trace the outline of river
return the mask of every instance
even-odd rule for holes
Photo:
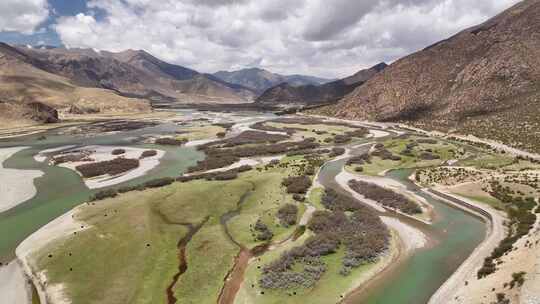
[[[427,303],[429,299],[435,292],[467,258],[482,241],[485,237],[486,225],[482,220],[462,210],[435,199],[421,191],[416,185],[409,181],[408,177],[414,169],[401,169],[388,172],[387,176],[407,186],[408,189],[425,198],[433,207],[436,216],[431,226],[397,214],[384,213],[420,230],[430,239],[429,246],[416,251],[398,264],[393,264],[365,286],[354,292],[345,299],[343,303],[352,304],[387,304],[391,303],[408,304],[414,304]],[[343,159],[327,163],[322,169],[319,175],[319,182],[324,186],[335,190],[346,195],[351,195],[339,186],[335,180],[335,176],[341,171],[347,159]],[[353,151],[352,155],[360,154],[363,149],[359,151]]]
[[[25,146],[29,148],[15,154],[3,164],[6,168],[42,170],[45,175],[35,180],[37,191],[36,196],[12,209],[0,214],[0,262],[8,262],[14,258],[14,250],[21,241],[47,223],[88,199],[95,191],[89,190],[75,172],[35,161],[32,156],[43,150],[66,145],[115,145],[162,149],[167,152],[158,167],[153,169],[146,175],[122,184],[136,184],[159,177],[176,177],[205,156],[193,147],[168,147],[134,143],[132,139],[153,134],[175,133],[183,127],[171,122],[152,127],[106,135],[87,137],[68,135],[56,135],[57,130],[51,130],[45,133],[46,140],[38,140],[38,135],[32,135],[6,140],[0,140],[0,147]],[[472,252],[485,237],[486,227],[485,223],[470,214],[441,202],[422,192],[406,178],[412,170],[397,170],[389,172],[388,176],[406,185],[410,189],[426,199],[433,205],[436,216],[433,225],[427,225],[406,217],[385,213],[386,216],[391,216],[422,231],[432,240],[427,248],[416,251],[401,263],[391,266],[366,286],[346,298],[345,303],[387,304],[391,303],[408,304],[427,303],[429,298]],[[324,186],[349,195],[335,181],[335,177],[341,170],[347,159],[326,163],[319,175],[319,180]],[[229,114],[228,120],[244,125],[274,116],[260,113],[244,113],[240,114]],[[190,115],[194,118],[204,118],[217,114],[204,112],[183,111],[182,115]]]

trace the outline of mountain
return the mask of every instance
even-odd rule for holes
[[[0,127],[11,127],[23,124],[29,124],[39,122],[54,122],[58,120],[58,111],[67,112],[74,106],[80,109],[91,109],[91,111],[124,113],[131,112],[150,111],[150,106],[146,100],[123,97],[110,90],[99,88],[82,87],[75,84],[68,78],[48,72],[44,69],[43,62],[26,54],[19,49],[0,42]]]
[[[70,79],[77,85],[85,87],[95,87],[113,90],[122,95],[150,99],[156,102],[172,102],[195,103],[199,102],[220,103],[234,103],[251,101],[255,94],[250,90],[240,86],[219,81],[193,70],[180,66],[167,63],[143,51],[130,50],[117,53],[102,51],[98,52],[91,49],[39,48],[18,47],[19,51],[37,60],[41,68],[51,73],[63,76]]]
[[[216,77],[227,82],[240,85],[251,89],[259,93],[261,93],[270,88],[279,84],[286,82],[293,86],[310,85],[318,85],[332,81],[333,80],[310,76],[298,75],[283,75],[272,73],[266,70],[257,68],[250,68],[231,72],[225,71],[220,71],[213,74]]]
[[[367,119],[381,121],[404,122],[427,129],[458,132],[501,141],[516,147],[540,152],[540,75],[540,0],[525,0],[480,25],[473,27],[397,61],[346,96],[335,106],[325,109],[326,113],[349,119]]]
[[[386,63],[380,63],[368,69],[362,70],[351,76],[340,80],[320,85],[310,85],[294,86],[288,83],[282,83],[267,90],[257,98],[256,103],[260,104],[287,105],[295,104],[302,105],[322,104],[336,101],[343,97],[386,68]]]

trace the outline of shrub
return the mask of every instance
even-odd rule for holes
[[[144,187],[149,188],[157,188],[165,186],[172,184],[175,180],[174,178],[166,177],[165,178],[161,178],[148,181],[149,182],[144,183]]]
[[[277,213],[277,218],[279,219],[282,226],[287,227],[291,226],[296,224],[298,213],[298,208],[296,205],[290,204],[286,204],[279,209]]]
[[[157,151],[155,150],[146,150],[144,151],[143,151],[140,157],[140,159],[142,159],[155,156],[157,155]]]
[[[118,189],[118,193],[125,193],[133,191],[142,191],[146,189],[146,188],[143,183],[139,185],[133,186],[125,186]]]
[[[432,160],[441,159],[441,157],[439,155],[427,152],[422,152],[419,156],[420,159],[425,160]]]
[[[139,160],[135,159],[117,158],[112,160],[80,165],[76,167],[76,170],[81,173],[82,177],[89,178],[99,176],[107,174],[112,175],[117,175],[131,170],[139,167]]]
[[[383,206],[398,210],[404,213],[409,214],[417,214],[422,212],[421,208],[417,204],[406,197],[398,193],[375,184],[365,182],[361,181],[351,180],[348,185],[356,192],[364,196],[369,199],[376,201],[382,204]]]
[[[345,152],[346,151],[345,148],[339,147],[333,147],[329,155],[329,157],[333,158],[339,156],[343,155]]]
[[[111,153],[111,154],[117,156],[115,155],[120,155],[125,154],[126,150],[125,152],[125,149],[114,149]]]
[[[524,284],[525,280],[524,275],[525,277],[526,272],[522,272],[513,273],[512,276],[512,280],[510,283],[510,288],[513,289],[516,285],[519,287],[520,287]]]
[[[178,146],[184,145],[188,140],[183,138],[184,139],[178,139],[166,137],[164,138],[159,138],[155,140],[155,143],[159,145],[163,145]]]
[[[267,225],[263,223],[261,219],[258,219],[254,227],[255,231],[259,232],[258,233],[256,237],[257,241],[268,241],[272,239],[273,237],[273,232],[269,229]]]
[[[344,144],[349,142],[353,139],[350,136],[346,135],[342,135],[338,134],[339,135],[335,135],[333,141],[337,144]]]
[[[311,166],[309,166],[305,168],[304,173],[306,175],[311,176],[315,175],[316,172],[315,167]]]
[[[301,194],[305,194],[310,187],[311,187],[312,183],[311,179],[307,176],[303,175],[305,176],[299,176],[289,177],[285,178],[282,182],[282,185],[286,187],[287,189],[287,193]]]
[[[293,199],[296,201],[300,202],[304,202],[305,200],[305,196],[300,194],[293,194]]]
[[[72,153],[53,157],[52,162],[56,165],[57,165],[68,162],[88,161],[92,161],[94,160],[89,158],[87,153],[81,153],[83,152],[79,153]]]
[[[438,142],[437,140],[428,138],[424,138],[420,139],[417,139],[416,142],[424,144],[437,144]]]
[[[366,163],[371,163],[370,156],[368,153],[363,153],[363,154],[356,156],[355,156],[351,158],[347,161],[347,165],[354,165],[352,164],[362,165]]]
[[[230,172],[222,172],[218,174],[213,178],[216,180],[231,180],[236,179],[238,175],[237,172],[233,172],[229,171]]]
[[[287,135],[275,134],[270,134],[265,132],[255,131],[245,131],[241,133],[235,137],[223,140],[217,141],[212,142],[205,145],[207,147],[213,147],[217,146],[226,147],[231,147],[248,144],[269,143],[275,143],[286,140],[291,137]]]
[[[353,211],[352,215],[347,215],[342,211],[316,211],[306,227],[315,233],[301,245],[283,253],[278,259],[266,265],[263,269],[261,278],[259,282],[262,288],[275,289],[307,288],[315,285],[326,270],[326,264],[322,261],[321,256],[332,254],[336,252],[340,246],[345,246],[346,254],[342,262],[343,266],[341,274],[346,275],[356,266],[375,261],[382,252],[387,249],[389,241],[389,232],[378,216],[370,210],[358,203],[353,209],[351,203],[347,203]],[[348,197],[344,197],[329,189],[324,196],[327,201],[332,201],[332,207],[347,201]]]
[[[118,194],[118,192],[114,189],[107,189],[98,192],[92,196],[90,200],[92,201],[103,200],[103,199],[116,197]]]
[[[273,155],[291,152],[318,148],[319,144],[309,139],[298,142],[286,142],[267,145],[263,145],[244,147],[226,148],[222,148],[205,145],[200,146],[199,149],[203,150],[206,154],[206,159],[198,162],[197,165],[189,168],[187,172],[192,172],[203,171],[225,167],[237,162],[240,158],[267,155]]]

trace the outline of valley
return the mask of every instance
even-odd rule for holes
[[[0,304],[286,304],[540,304],[540,0],[476,1],[269,1],[97,1],[7,0],[0,4],[0,279]]]
[[[179,110],[157,118],[124,124],[114,121],[69,126],[1,141],[1,147],[27,147],[13,154],[3,162],[4,169],[21,171],[35,170],[43,174],[35,181],[36,195],[1,214],[0,226],[13,232],[0,238],[3,265],[20,261],[31,278],[42,303],[84,303],[91,298],[106,303],[130,302],[197,303],[295,303],[300,297],[314,303],[374,303],[400,300],[409,303],[427,302],[433,295],[456,293],[456,297],[467,297],[467,288],[482,288],[493,280],[501,282],[499,287],[481,292],[488,299],[495,299],[500,292],[510,299],[522,297],[538,278],[526,268],[534,266],[535,261],[496,257],[498,266],[485,277],[476,278],[483,261],[507,234],[520,233],[511,255],[527,254],[522,248],[534,248],[535,217],[529,219],[537,209],[539,164],[534,160],[516,157],[485,146],[463,141],[433,137],[391,125],[374,125],[304,116],[281,116],[260,112],[200,112],[192,110]],[[136,169],[89,178],[80,175],[78,164],[112,153],[107,159],[138,157],[142,165],[141,151],[164,151],[156,166],[140,175],[129,174]],[[485,213],[506,218],[520,201],[532,202],[508,227]],[[525,272],[518,286],[505,285],[520,268]],[[445,290],[460,275],[465,275],[467,285]],[[473,182],[483,183],[483,192],[468,190]],[[57,164],[60,156],[70,169]],[[337,231],[318,228],[326,225]]]

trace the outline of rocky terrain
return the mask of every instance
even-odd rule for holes
[[[526,0],[482,24],[468,29],[396,62],[342,99],[339,105],[320,111],[346,118],[404,122],[425,128],[468,133],[505,142],[515,147],[540,152],[540,134],[537,130],[540,126],[540,71],[538,59],[540,55],[540,0]]]
[[[279,84],[286,83],[292,86],[313,85],[319,85],[330,82],[333,80],[323,78],[301,75],[282,75],[270,72],[266,70],[257,68],[250,68],[231,72],[225,71],[220,71],[212,75],[226,82],[240,85],[251,89],[255,91],[259,94],[263,93],[266,90]]]
[[[351,76],[340,80],[320,85],[311,85],[295,86],[289,83],[282,83],[265,91],[262,95],[257,98],[256,102],[262,104],[298,104],[302,105],[311,104],[322,104],[338,100],[386,68],[386,63],[380,63],[368,69],[362,70]]]

